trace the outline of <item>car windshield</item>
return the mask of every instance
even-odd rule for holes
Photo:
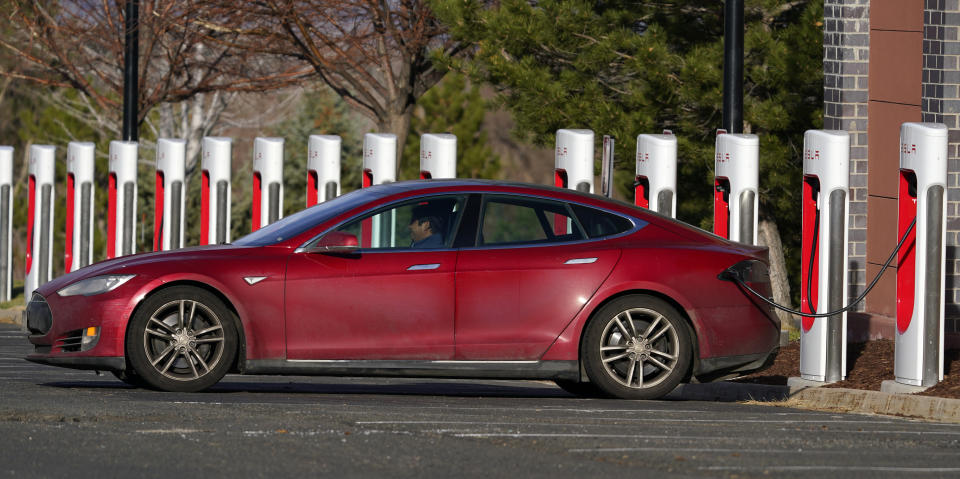
[[[245,246],[265,246],[272,245],[299,235],[328,219],[334,217],[389,193],[389,189],[377,188],[368,188],[353,191],[329,201],[324,202],[281,219],[243,237],[235,241],[234,244]]]

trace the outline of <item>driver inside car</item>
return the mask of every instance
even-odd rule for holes
[[[412,240],[411,244],[411,248],[443,248],[444,245],[442,221],[439,216],[430,210],[428,205],[421,205],[413,208],[411,220],[408,226]]]

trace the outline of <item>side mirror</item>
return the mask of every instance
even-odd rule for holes
[[[334,231],[327,234],[323,237],[314,245],[309,248],[309,252],[321,253],[348,254],[356,252],[359,248],[359,243],[356,235],[337,231]]]

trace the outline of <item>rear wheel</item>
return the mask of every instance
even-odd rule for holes
[[[682,380],[689,367],[693,351],[685,320],[673,307],[664,301],[650,296],[632,295],[616,299],[599,310],[587,326],[584,348],[584,366],[592,383],[610,395],[626,399],[657,399],[671,392]]]
[[[182,286],[177,286],[162,291],[147,298],[132,319],[127,331],[126,340],[127,355],[134,374],[151,386],[165,391],[186,392],[200,391],[213,385],[225,375],[233,363],[237,348],[237,334],[232,312],[213,294],[198,288]]]

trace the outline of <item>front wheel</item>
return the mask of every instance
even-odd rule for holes
[[[610,395],[625,399],[657,399],[671,392],[680,382],[688,370],[693,352],[685,320],[673,307],[664,301],[650,296],[634,295],[619,298],[606,305],[595,314],[586,328],[584,350],[584,365],[591,382]]]
[[[167,289],[148,297],[131,320],[126,335],[126,347],[129,361],[136,375],[149,385],[162,390],[177,392],[193,392],[209,388],[220,380],[233,364],[237,348],[237,334],[232,312],[214,295],[199,288],[179,286]]]

